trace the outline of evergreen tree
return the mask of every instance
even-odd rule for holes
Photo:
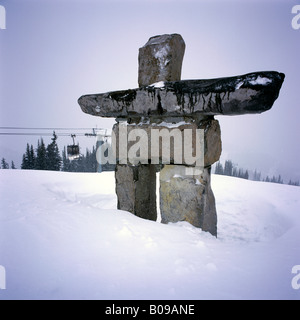
[[[232,176],[233,172],[233,164],[231,160],[227,160],[225,163],[224,170],[224,175],[228,176]]]
[[[70,171],[73,172],[85,172],[85,168],[86,158],[83,156],[81,156],[81,157],[72,161],[71,162]]]
[[[11,164],[11,169],[15,170],[16,168],[15,163],[14,165],[14,161],[12,161]]]
[[[23,153],[23,158],[21,166],[21,169],[25,169],[23,170],[29,169],[29,144],[27,143],[26,153],[24,155]]]
[[[70,172],[71,170],[71,162],[67,157],[66,147],[64,147],[64,149],[62,153],[62,171],[66,172]]]
[[[222,175],[224,174],[224,170],[222,165],[219,161],[216,165],[215,172],[215,174]]]
[[[256,170],[255,170],[253,178],[254,181],[261,181],[261,173]]]
[[[33,146],[31,144],[31,148],[27,143],[26,152],[23,156],[23,158],[21,168],[22,169],[32,170],[35,169],[35,165],[36,159]]]
[[[41,137],[41,141],[38,141],[37,154],[36,156],[35,167],[36,170],[47,170],[47,151],[43,140]]]
[[[87,148],[85,160],[86,161],[85,168],[85,172],[97,172],[97,167],[98,167],[97,163],[96,154],[96,150],[94,146],[93,147],[92,151],[89,151]]]
[[[234,167],[233,170],[233,174],[231,174],[235,177],[238,177],[238,171],[237,167]]]
[[[61,167],[62,161],[57,143],[57,136],[54,131],[53,134],[52,143],[48,145],[46,152],[46,161],[47,167],[46,165],[46,170],[59,171]]]
[[[6,161],[4,157],[3,159],[2,157],[1,164],[2,169],[9,169],[9,165]]]
[[[274,176],[273,177],[271,181],[273,183],[283,184],[283,181],[280,174],[278,177]]]
[[[36,157],[33,145],[31,145],[28,155],[29,163],[29,169],[35,169],[36,161]]]
[[[84,160],[83,167],[83,172],[89,172],[90,168],[90,152],[87,148],[86,150],[85,161]]]
[[[300,184],[300,182],[299,181],[295,182],[294,182],[290,179],[289,183],[288,184],[288,185],[295,186],[299,186]]]
[[[277,180],[275,176],[273,174],[272,180],[271,178],[271,183],[277,183]]]
[[[280,174],[277,181],[277,183],[282,184],[283,184],[283,180]]]
[[[243,176],[243,170],[240,168],[239,168],[237,176],[238,178],[242,178]]]
[[[93,146],[91,157],[92,164],[91,171],[92,172],[98,172],[98,166],[97,155],[97,151],[96,147]],[[114,172],[114,169],[113,170]]]
[[[22,162],[21,165],[21,169],[25,170],[28,169],[28,162],[26,158],[26,154],[23,154]]]
[[[92,151],[88,149],[86,151],[86,155],[84,156],[81,155],[80,158],[79,158],[72,160],[68,159],[66,151],[66,147],[62,153],[62,171],[69,172],[97,172],[98,166],[97,160],[96,157],[96,149],[97,148],[93,147]]]

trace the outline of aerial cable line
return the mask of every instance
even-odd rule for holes
[[[77,130],[81,131],[94,130],[103,130],[105,129],[97,128],[38,128],[20,127],[0,127],[0,130],[46,130],[57,131],[55,130],[64,131],[70,131]]]
[[[43,136],[53,136],[53,133],[14,133],[10,133],[4,132],[6,133],[0,133],[0,136]],[[56,133],[56,136],[66,137],[70,137],[73,133]],[[82,137],[86,136],[90,136],[93,134],[76,133],[74,134],[77,136],[82,136]]]
[[[94,137],[98,135],[100,133],[105,132],[104,136],[105,135],[107,135],[107,129],[99,128],[39,128],[19,127],[0,127],[0,132],[0,136],[52,136],[54,131],[57,136],[62,136],[67,137],[75,134],[77,136]],[[38,131],[43,131],[44,131],[44,130],[49,132],[44,132],[42,133]],[[19,130],[23,130],[23,132],[19,132]],[[12,129],[15,132],[11,132]],[[1,132],[1,130],[4,131],[6,132]],[[33,131],[37,131],[38,132],[31,132]],[[63,131],[64,132],[59,132],[59,131]],[[84,132],[81,131],[86,131]]]

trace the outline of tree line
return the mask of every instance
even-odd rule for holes
[[[21,169],[28,170],[45,170],[60,171],[62,163],[62,160],[57,143],[57,136],[54,131],[52,141],[46,148],[46,146],[43,139],[38,140],[38,144],[35,150],[32,144],[30,147],[27,143],[26,151],[23,156],[22,160]]]
[[[33,145],[27,144],[25,153],[24,153],[22,158],[21,169],[26,170],[44,170],[53,171],[76,172],[98,172],[98,165],[96,157],[96,147],[93,147],[91,151],[87,149],[85,155],[81,154],[71,160],[68,157],[66,148],[60,153],[57,143],[57,136],[54,131],[51,143],[47,146],[42,138],[38,140],[36,149]],[[0,165],[0,169],[17,169],[13,160],[10,166],[4,157],[2,159]],[[107,165],[102,167],[103,171],[114,171],[114,166]]]
[[[38,140],[37,146],[36,150],[32,145],[27,144],[26,151],[23,156],[22,162],[21,169],[26,170],[46,170],[53,171],[76,172],[97,172],[98,166],[96,158],[96,149],[97,148],[93,147],[92,151],[86,149],[86,155],[78,155],[75,159],[71,160],[68,158],[66,148],[60,153],[59,148],[57,144],[57,136],[54,131],[52,141],[47,147],[45,144],[43,139]]]
[[[87,149],[85,155],[80,155],[74,159],[70,159],[67,154],[66,146],[60,155],[60,152],[57,143],[58,138],[55,132],[53,132],[53,136],[50,144],[46,146],[43,139],[38,140],[36,149],[33,145],[27,144],[25,153],[22,158],[21,170],[45,170],[71,172],[98,172],[99,165],[98,164],[96,155],[98,144],[90,150]],[[261,173],[256,170],[252,173],[247,169],[240,168],[234,164],[232,160],[226,160],[224,165],[220,162],[217,163],[215,167],[215,174],[235,177],[245,179],[250,179],[255,181],[259,181],[283,184],[284,182],[281,175],[263,178]],[[17,169],[13,160],[9,166],[5,158],[2,158],[0,168],[3,169]],[[114,171],[115,167],[116,166],[107,164],[102,167],[102,171]],[[295,186],[300,186],[300,182],[291,180],[287,184]]]
[[[96,157],[96,149],[93,145],[93,147],[91,151],[87,149],[86,152],[85,156],[81,155],[76,159],[70,160],[67,156],[66,148],[65,147],[62,153],[62,164],[61,171],[68,172],[97,172],[98,170],[98,165]]]
[[[215,174],[220,175],[230,176],[245,179],[250,179],[250,175],[249,171],[238,167],[237,165],[234,165],[233,161],[229,160],[227,160],[226,159],[224,167],[221,162],[217,162],[215,169]],[[255,170],[251,178],[251,180],[256,181],[269,182],[271,183],[284,184],[284,182],[281,175],[269,177],[269,175],[262,179],[262,174],[256,170]],[[288,184],[289,185],[298,186],[300,185],[300,181],[294,181],[290,180]]]
[[[0,169],[16,169],[16,167],[14,161],[11,161],[11,167],[9,164],[4,157],[3,159],[2,157],[1,162]]]
[[[248,170],[245,170],[240,168],[238,169],[236,165],[235,167],[233,163],[231,160],[227,160],[225,163],[224,168],[220,161],[216,164],[215,173],[215,174],[222,175],[231,176],[245,179],[249,179],[249,174]]]

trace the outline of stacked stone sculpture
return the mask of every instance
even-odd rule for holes
[[[156,173],[160,170],[160,209],[163,223],[186,221],[217,237],[217,215],[214,195],[211,186],[211,166],[219,160],[222,149],[220,123],[214,119],[214,115],[237,115],[261,113],[270,109],[278,97],[285,75],[277,72],[257,72],[241,76],[208,80],[191,80],[181,81],[182,63],[185,51],[185,42],[179,34],[152,37],[139,51],[139,88],[129,90],[82,96],[78,101],[83,112],[96,116],[117,118],[113,131],[116,137],[116,189],[119,209],[128,211],[142,218],[157,221],[156,190]],[[147,137],[140,146],[145,145],[149,152],[137,154],[136,159],[127,158],[128,153],[120,152],[123,147],[127,150],[132,146],[132,139],[127,140],[127,136],[135,129],[145,132]],[[193,152],[201,145],[203,154],[202,165],[188,163],[183,159],[179,161],[174,148],[184,149],[187,144],[191,144]],[[154,158],[150,151],[154,149],[153,136],[158,132],[169,132],[174,141],[171,145],[173,149],[163,141],[158,147],[159,151]],[[177,128],[176,133],[193,132],[189,140],[183,140],[175,145],[175,135],[171,129]],[[165,162],[163,154],[165,147],[170,151],[170,158]],[[202,139],[197,139],[197,133],[200,129],[203,134]]]

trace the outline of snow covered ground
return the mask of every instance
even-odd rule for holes
[[[300,290],[293,290],[291,283],[293,278],[292,267],[300,264],[300,188],[289,186],[255,182],[215,175],[212,181],[217,203],[219,222],[219,239],[215,238],[184,222],[166,225],[140,219],[128,213],[116,210],[116,199],[113,173],[91,174],[78,174],[28,171],[0,170],[0,264],[6,268],[6,290],[0,290],[0,299],[230,299],[300,299]]]

